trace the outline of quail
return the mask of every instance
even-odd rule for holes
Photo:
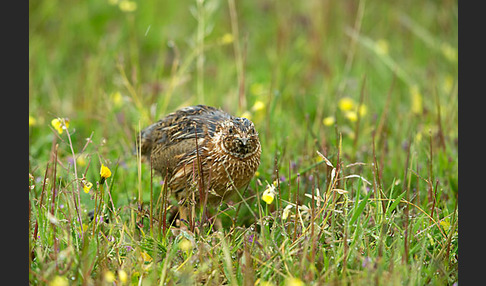
[[[183,202],[195,198],[196,203],[207,202],[208,205],[214,205],[230,198],[236,191],[247,187],[254,175],[260,163],[261,147],[258,134],[253,123],[249,119],[230,115],[222,110],[214,107],[203,105],[197,105],[183,108],[169,114],[157,122],[143,129],[137,136],[137,147],[142,156],[151,164],[153,170],[164,178],[170,191],[174,194],[182,207]]]

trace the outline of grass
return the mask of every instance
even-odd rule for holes
[[[51,1],[29,1],[29,280],[31,284],[162,285],[184,284],[283,285],[385,284],[390,285],[452,285],[458,282],[458,194],[457,7],[456,1],[395,3],[364,1],[306,1],[292,4],[275,1],[108,1]],[[238,197],[212,211],[223,222],[220,230],[204,226],[181,232],[165,224],[166,206],[175,203],[173,197],[164,197],[163,178],[151,175],[150,167],[132,154],[137,131],[179,107],[201,103],[220,107],[233,114],[252,118],[259,132],[263,150],[258,174]],[[275,182],[275,198],[270,205],[262,201],[262,193]],[[54,118],[67,118],[70,125],[59,133],[50,123]],[[99,175],[102,164],[111,169],[111,176],[103,180]],[[83,189],[90,182],[92,186],[87,194]]]

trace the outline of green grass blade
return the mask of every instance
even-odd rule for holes
[[[365,198],[359,202],[359,204],[357,208],[356,208],[350,221],[349,220],[349,225],[351,225],[355,223],[358,218],[363,212],[365,207],[372,192],[370,191],[369,190]]]
[[[385,217],[388,217],[391,213],[397,206],[401,201],[404,196],[406,195],[406,191],[405,191],[397,197],[390,206],[390,207],[387,208],[386,212]]]

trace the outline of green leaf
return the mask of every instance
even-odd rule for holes
[[[389,216],[391,212],[395,209],[398,204],[399,204],[406,193],[406,191],[403,192],[398,196],[387,210],[386,212],[386,216]]]
[[[349,223],[350,225],[354,224],[354,223],[362,212],[363,212],[364,209],[372,192],[370,191],[368,191],[368,193],[364,199],[360,202],[358,206],[354,212],[352,217]]]

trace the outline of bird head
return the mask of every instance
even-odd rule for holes
[[[221,145],[224,151],[235,157],[244,158],[251,156],[258,152],[260,149],[260,144],[258,134],[255,129],[253,122],[246,118],[232,117],[222,123],[220,131],[222,140]]]

